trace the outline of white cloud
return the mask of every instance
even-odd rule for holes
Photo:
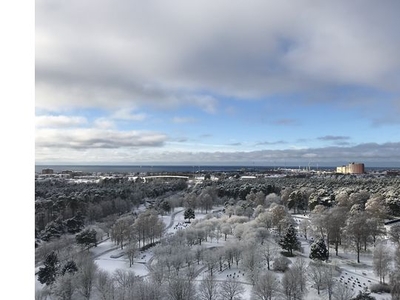
[[[53,128],[62,127],[70,127],[81,126],[87,124],[87,122],[86,118],[78,116],[66,116],[62,115],[54,116],[43,115],[41,116],[36,116],[35,119],[35,123],[36,127],[49,127]]]
[[[38,149],[42,148],[51,149],[57,148],[72,149],[88,149],[99,148],[110,149],[138,147],[159,147],[163,145],[167,138],[164,134],[154,132],[136,131],[122,131],[97,129],[91,128],[93,129],[69,129],[65,130],[47,129],[40,129],[36,131],[36,148]]]
[[[96,128],[105,129],[111,129],[116,128],[116,126],[114,122],[105,118],[99,118],[95,120],[94,120],[93,124]]]
[[[122,109],[118,110],[111,115],[110,118],[120,120],[138,121],[142,121],[145,120],[148,116],[147,114],[143,113],[134,113],[131,109],[127,108],[126,109]]]

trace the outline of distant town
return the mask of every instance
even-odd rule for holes
[[[104,171],[100,172],[96,172],[68,169],[57,171],[52,168],[44,168],[35,174],[35,180],[63,179],[78,182],[98,182],[103,179],[108,178],[127,178],[130,180],[136,180],[139,178],[143,180],[150,180],[156,178],[179,178],[193,181],[200,182],[206,178],[216,181],[220,179],[234,178],[237,179],[250,179],[274,177],[319,177],[354,176],[365,177],[400,176],[400,169],[393,169],[375,168],[367,172],[364,163],[352,162],[351,163],[333,168],[322,168],[300,167],[296,168],[292,167],[273,167],[267,168],[243,167],[227,171],[227,170],[210,169],[206,170],[199,167],[196,168],[188,166],[186,171],[174,171],[162,170],[139,172]]]

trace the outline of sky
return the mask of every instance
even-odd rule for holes
[[[360,161],[367,166],[400,167],[400,32],[400,1],[345,0],[331,1],[300,0],[296,1],[242,0],[197,1],[171,0],[126,1],[92,0],[83,1],[35,0],[35,115],[34,119],[35,164],[114,164],[137,165],[141,164],[234,165],[289,165],[334,166]]]

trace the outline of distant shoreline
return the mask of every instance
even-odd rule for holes
[[[64,170],[87,172],[94,173],[92,172],[109,173],[120,173],[165,172],[185,172],[189,173],[202,172],[230,172],[249,171],[260,172],[269,170],[286,169],[307,169],[308,166],[282,166],[240,166],[228,165],[224,166],[210,165],[52,165],[35,165],[35,173],[41,173],[42,169],[52,169],[56,172],[66,171]],[[310,166],[310,170],[328,171],[332,171],[336,169],[336,167],[330,166]],[[365,167],[366,171],[392,170],[396,170],[400,169],[399,167]]]

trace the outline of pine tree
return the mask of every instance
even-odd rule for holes
[[[314,259],[324,261],[328,260],[329,255],[328,252],[325,242],[323,238],[320,239],[312,244],[311,247],[309,258],[312,259]]]
[[[82,245],[85,247],[90,247],[93,243],[93,245],[97,246],[97,237],[96,239],[97,232],[93,229],[87,229],[76,235],[76,241],[77,243]]]
[[[72,260],[70,260],[66,263],[64,264],[61,270],[61,274],[64,275],[66,274],[64,273],[71,273],[73,274],[77,272],[78,270],[76,263]]]
[[[299,250],[300,248],[299,242],[297,238],[297,232],[293,225],[290,225],[288,228],[286,233],[279,242],[279,244],[282,248],[282,249],[286,250],[291,254],[289,255],[293,255],[293,250]]]
[[[191,208],[189,208],[185,210],[184,215],[184,219],[188,219],[189,221],[190,224],[190,219],[195,219],[195,214],[193,209]]]
[[[46,258],[44,263],[44,267],[39,268],[38,277],[38,281],[43,284],[50,285],[54,283],[58,274],[59,265],[59,261],[57,256],[55,252],[53,250]]]

